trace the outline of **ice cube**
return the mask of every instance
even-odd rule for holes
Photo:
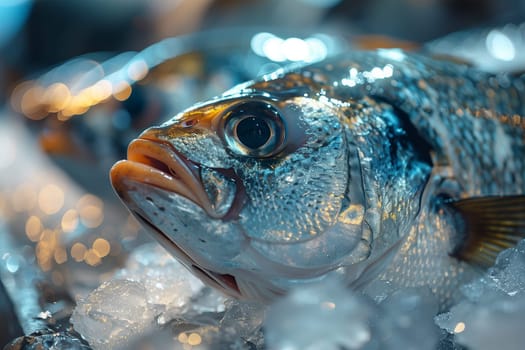
[[[224,298],[215,292],[210,291],[159,245],[153,243],[137,248],[130,256],[124,268],[116,273],[114,279],[107,281],[93,291],[84,299],[79,300],[71,318],[74,327],[90,344],[94,349],[106,349],[124,346],[166,324],[175,317],[193,317],[198,313],[223,310]]]
[[[265,315],[266,307],[260,303],[230,299],[225,301],[225,313],[219,324],[220,330],[223,332],[229,333],[236,337],[247,339],[256,336],[262,325]]]
[[[429,291],[412,289],[398,292],[388,297],[379,305],[369,298],[345,287],[336,279],[329,279],[321,284],[307,285],[292,291],[288,296],[278,301],[270,307],[265,322],[265,339],[269,348],[284,349],[371,349],[392,348],[415,349],[434,349],[438,339],[439,331],[432,318],[437,310],[437,303]]]
[[[508,249],[499,254],[495,264],[488,272],[488,277],[495,287],[512,296],[524,293],[525,291],[525,240],[523,240],[514,248]]]
[[[352,349],[359,348],[370,341],[372,334],[369,321],[377,310],[373,303],[343,287],[339,281],[330,279],[327,283],[314,284],[295,289],[287,296],[279,300],[269,308],[265,322],[265,341],[269,348],[293,350],[306,349],[331,349],[336,350],[342,347]]]
[[[71,322],[75,328],[89,343],[94,349],[110,349],[122,346],[134,340],[136,336],[145,333],[154,326],[154,318],[158,311],[152,305],[147,302],[146,290],[144,286],[138,282],[126,280],[112,280],[104,283],[85,298],[78,301],[75,309],[71,317]]]
[[[150,243],[137,248],[129,257],[124,268],[116,273],[116,278],[126,279],[138,282],[144,285],[148,303],[164,306],[166,309],[183,307],[191,297],[200,291],[204,286],[202,282],[195,277],[169,254],[166,250],[156,243]]]
[[[465,298],[452,307],[449,312],[436,316],[435,321],[441,328],[454,335],[456,342],[473,349],[494,349],[505,350],[522,349],[525,342],[525,334],[523,330],[523,323],[525,311],[525,239],[515,247],[505,250],[498,257],[495,265],[479,278],[465,285],[461,288]]]
[[[412,349],[416,350],[431,349],[435,349],[439,336],[439,329],[434,323],[433,318],[436,314],[438,310],[438,303],[435,297],[428,288],[405,288],[397,291],[387,297],[380,305],[381,306],[378,323],[378,328],[375,337],[381,339],[381,348]]]
[[[514,350],[523,349],[523,344],[525,344],[525,334],[523,330],[523,316],[525,313],[525,296],[514,297],[503,295],[496,298],[489,299],[485,299],[478,303],[474,303],[469,301],[464,301],[453,307],[449,312],[436,317],[436,323],[451,333],[454,333],[456,342],[472,349],[487,350],[491,349],[506,350]]]

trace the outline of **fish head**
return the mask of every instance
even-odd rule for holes
[[[293,285],[319,279],[346,263],[364,260],[369,255],[369,246],[362,239],[363,206],[348,201],[349,165],[345,127],[333,105],[312,97],[312,91],[283,86],[274,90],[275,84],[264,83],[241,86],[219,98],[189,109],[158,127],[149,128],[129,145],[127,159],[116,163],[111,170],[111,182],[117,193],[130,210],[176,258],[205,282],[229,295],[239,298],[267,300],[284,293]]]

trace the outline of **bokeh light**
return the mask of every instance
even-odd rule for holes
[[[70,254],[75,261],[80,262],[84,260],[84,257],[87,251],[87,247],[82,243],[78,242],[72,245],[71,249]]]
[[[98,238],[93,242],[92,247],[93,251],[101,258],[102,258],[106,256],[110,253],[110,249],[111,247],[109,242],[105,239],[101,238]]]
[[[134,81],[138,81],[144,78],[147,74],[149,70],[147,63],[143,60],[142,59],[138,59],[133,61],[129,64],[129,65],[127,69],[128,76]]]
[[[88,194],[81,197],[76,205],[80,218],[83,225],[89,228],[95,228],[101,225],[104,219],[104,214],[103,210],[104,208],[103,201],[99,198],[91,194]]]
[[[202,340],[201,336],[197,333],[191,333],[188,337],[187,341],[189,345],[196,346],[200,344],[201,344]]]
[[[491,55],[498,59],[505,61],[511,61],[515,58],[516,54],[516,50],[514,45],[511,39],[504,33],[498,30],[493,30],[486,36],[486,43],[487,49]]]
[[[323,40],[324,36],[312,36],[305,39],[304,40],[296,37],[283,38],[268,32],[261,32],[256,34],[251,38],[250,47],[255,54],[265,57],[275,62],[283,62],[288,61],[295,62],[300,61],[309,62],[313,62],[321,60],[327,57],[328,51],[328,44]]]
[[[95,266],[101,263],[101,259],[97,253],[97,252],[92,249],[90,249],[85,252],[84,259],[85,263],[91,266]]]
[[[32,242],[36,242],[39,240],[41,232],[43,228],[42,223],[39,217],[33,215],[28,218],[25,225],[25,231],[27,236]]]
[[[67,233],[75,231],[78,226],[79,220],[78,212],[74,209],[68,209],[64,214],[61,221],[61,227],[63,232]]]
[[[23,113],[29,118],[35,120],[39,120],[45,118],[47,114],[43,107],[47,104],[44,98],[45,94],[45,90],[41,85],[36,84],[27,89],[23,95],[20,108]]]
[[[131,85],[125,81],[121,81],[116,83],[113,89],[113,94],[116,100],[120,101],[124,101],[128,99],[131,94],[132,90]]]
[[[38,197],[38,203],[39,207],[44,213],[49,215],[54,214],[61,210],[64,204],[64,193],[62,189],[58,186],[54,184],[48,184],[42,188],[39,192]]]
[[[47,110],[50,112],[58,112],[67,107],[71,98],[71,94],[69,88],[63,83],[54,83],[45,89],[44,93],[42,97],[43,103],[47,104]]]
[[[62,247],[57,247],[54,252],[54,258],[56,263],[58,264],[62,264],[66,262],[68,258],[67,251]]]
[[[464,322],[458,322],[455,327],[454,329],[454,333],[460,333],[464,331],[466,327],[466,326]]]

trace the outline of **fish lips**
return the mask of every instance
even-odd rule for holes
[[[185,197],[203,209],[210,218],[228,221],[237,219],[247,199],[246,193],[242,181],[233,169],[212,169],[235,184],[235,193],[228,210],[218,210],[219,205],[211,200],[201,178],[201,165],[188,159],[179,152],[167,141],[155,139],[139,138],[131,142],[128,148],[128,159],[117,162],[110,171],[111,182],[117,193],[121,198],[125,199],[129,181],[145,184]]]

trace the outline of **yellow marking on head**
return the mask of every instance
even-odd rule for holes
[[[364,218],[364,208],[362,205],[358,204],[351,204],[345,211],[340,214],[340,219],[342,223],[347,224],[356,225],[360,225],[362,222]]]

